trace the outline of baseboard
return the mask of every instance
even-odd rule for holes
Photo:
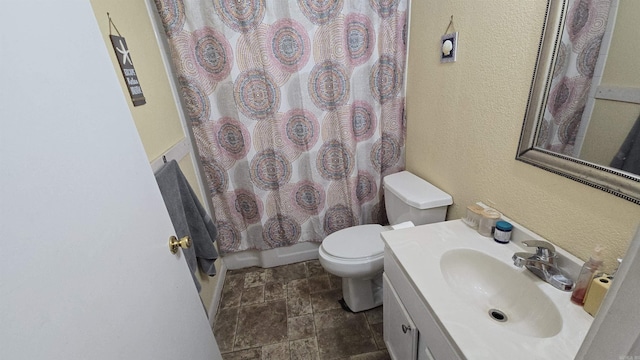
[[[221,262],[221,267],[216,275],[217,279],[216,285],[209,309],[209,321],[211,328],[213,328],[215,321],[216,314],[221,300],[223,287],[226,275],[228,269],[225,262],[221,257],[217,260]]]

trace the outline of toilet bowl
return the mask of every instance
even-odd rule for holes
[[[384,244],[380,236],[381,232],[398,228],[431,223],[445,220],[447,207],[453,202],[451,196],[422,179],[406,171],[386,176],[383,181],[387,214],[392,226],[384,226],[377,224],[360,225],[340,230],[326,237],[319,248],[319,261],[326,271],[342,278],[342,286],[344,303],[352,312],[359,312],[382,305],[382,280]]]

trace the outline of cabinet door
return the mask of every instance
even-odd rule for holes
[[[426,343],[424,334],[421,334],[418,339],[418,341],[417,360],[435,360],[434,356],[431,352]]]
[[[395,360],[416,360],[417,348],[418,331],[402,303],[398,295],[385,274],[383,274],[383,305],[384,340],[391,358]]]

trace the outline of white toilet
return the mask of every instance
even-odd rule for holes
[[[452,197],[426,181],[407,171],[385,176],[383,183],[387,216],[391,226],[384,227],[377,224],[355,226],[332,233],[324,239],[319,249],[319,261],[326,271],[342,278],[343,294],[344,302],[352,312],[359,312],[382,305],[382,280],[384,244],[380,236],[380,232],[399,228],[444,221],[448,205],[452,205]]]

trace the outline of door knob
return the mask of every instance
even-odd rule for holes
[[[177,253],[178,249],[178,247],[185,249],[190,247],[192,242],[189,236],[185,236],[178,240],[175,236],[171,236],[169,240],[169,248],[172,254],[173,254]]]
[[[402,329],[403,333],[405,333],[406,335],[407,332],[412,330],[411,326],[409,326],[402,324]]]

